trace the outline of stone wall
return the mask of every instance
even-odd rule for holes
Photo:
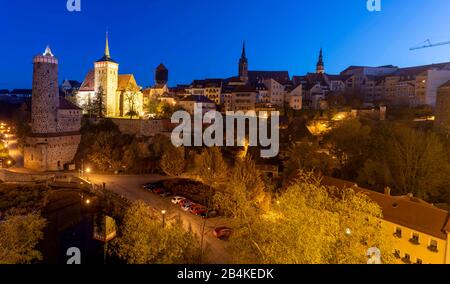
[[[169,120],[145,120],[115,119],[111,120],[118,126],[120,131],[124,134],[127,134],[147,137],[151,137],[160,134],[166,133],[171,130]]]
[[[28,137],[24,149],[24,162],[26,168],[36,171],[56,171],[63,170],[65,165],[72,162],[78,149],[79,144],[81,140],[81,135],[65,135],[67,136],[47,137]]]
[[[81,121],[82,115],[81,110],[70,109],[59,109],[58,112],[58,132],[62,133],[67,132],[76,132],[80,131],[81,125]]]
[[[6,170],[0,170],[0,181],[6,182],[25,183],[44,181],[50,179],[54,178],[54,174],[39,174],[19,173],[13,172]]]

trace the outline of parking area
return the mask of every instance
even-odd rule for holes
[[[131,201],[136,201],[141,200],[145,202],[153,208],[161,212],[161,220],[164,217],[167,222],[179,218],[183,222],[183,226],[187,229],[191,228],[200,240],[203,233],[204,247],[206,252],[205,259],[205,263],[218,264],[226,264],[230,263],[230,256],[227,250],[227,243],[219,239],[215,236],[214,231],[217,228],[227,227],[229,220],[221,217],[203,218],[200,213],[198,215],[190,213],[190,209],[186,211],[181,208],[179,204],[171,203],[174,196],[168,197],[159,196],[163,193],[157,194],[150,190],[143,188],[143,185],[158,183],[165,180],[170,180],[166,177],[157,175],[141,175],[137,176],[115,175],[101,175],[89,174],[89,180],[98,184],[106,183],[107,189],[112,191]]]

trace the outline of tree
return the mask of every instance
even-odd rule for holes
[[[0,222],[0,264],[28,264],[42,259],[41,253],[37,250],[35,248],[38,243],[43,237],[43,230],[45,226],[45,220],[37,214],[30,214],[22,216],[9,216],[2,222]]]
[[[261,210],[265,210],[270,202],[270,198],[269,194],[265,192],[265,185],[260,173],[256,167],[256,165],[252,159],[248,157],[241,161],[237,161],[235,166],[232,171],[228,181],[223,190],[218,189],[213,198],[213,203],[214,207],[226,216],[234,218],[241,218],[249,215]]]
[[[338,158],[343,177],[346,178],[352,179],[357,177],[357,171],[363,167],[364,163],[371,154],[372,147],[371,138],[371,127],[362,124],[359,120],[354,119],[345,121],[329,133],[328,140],[332,146],[331,152]]]
[[[150,114],[152,114],[156,115],[158,110],[159,100],[155,97],[157,96],[151,96],[148,101],[148,102],[145,106],[146,111]]]
[[[373,155],[365,163],[359,174],[360,181],[372,185],[389,186],[398,194],[406,194],[411,193],[420,198],[428,199],[438,194],[439,189],[447,185],[450,181],[450,165],[447,156],[447,150],[436,135],[430,132],[424,132],[401,125],[395,125],[387,129],[387,130],[379,144],[379,148],[373,151]]]
[[[155,215],[150,207],[140,200],[139,202],[135,203],[126,211],[123,223],[119,229],[119,236],[111,242],[112,248],[112,253],[117,255],[121,259],[129,264],[182,264],[193,263],[198,258],[199,248],[198,242],[191,230],[184,231],[181,221],[167,224],[163,229],[162,222]]]
[[[161,168],[167,175],[172,176],[179,176],[184,172],[185,166],[185,155],[184,148],[182,147],[177,148],[172,145],[166,149],[162,157],[161,162]]]
[[[286,183],[291,178],[293,174],[295,174],[300,170],[313,171],[317,171],[323,173],[321,174],[330,175],[335,167],[334,162],[330,156],[324,153],[319,151],[320,147],[317,142],[302,141],[298,143],[293,144],[289,150],[288,155],[288,159],[284,163],[284,179]]]
[[[288,188],[267,213],[260,215],[254,215],[249,219],[240,221],[229,243],[235,263],[283,264],[360,264],[367,263],[366,253],[369,248],[376,247],[381,250],[383,263],[391,263],[393,259],[393,248],[389,245],[394,241],[393,236],[381,228],[381,209],[364,194],[355,192],[351,189],[340,190],[332,187],[325,187],[320,185],[320,180],[308,173],[301,173],[297,182]]]
[[[92,110],[89,110],[89,112],[95,115],[100,118],[103,118],[107,116],[105,97],[105,93],[102,86],[99,86],[98,90],[97,90],[95,98],[92,103]]]
[[[224,160],[220,149],[216,147],[208,148],[203,150],[201,154],[195,157],[195,170],[196,172],[204,182],[213,187],[216,184],[222,184],[228,176],[228,166]]]
[[[128,110],[125,115],[133,119],[133,117],[138,116],[139,116],[139,114],[137,110],[137,106],[138,102],[137,99],[137,95],[136,93],[137,91],[135,87],[128,87],[124,92],[124,98],[128,105]]]
[[[138,159],[140,158],[141,154],[139,143],[135,140],[137,139],[133,139],[133,141],[128,145],[124,146],[123,159],[122,159],[124,167],[128,170],[132,169]]]
[[[121,160],[121,153],[117,150],[120,149],[119,143],[120,137],[117,133],[110,131],[103,131],[96,134],[94,140],[92,144],[90,153],[88,156],[89,160],[93,162],[98,169],[105,171],[111,168],[115,168],[117,164],[116,161]]]

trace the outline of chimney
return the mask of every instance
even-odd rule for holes
[[[384,191],[385,195],[390,196],[391,196],[391,188],[389,187],[385,187]]]

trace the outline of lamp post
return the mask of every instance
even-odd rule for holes
[[[167,212],[166,210],[163,210],[161,211],[162,215],[162,226],[164,229],[165,225],[165,216]]]

